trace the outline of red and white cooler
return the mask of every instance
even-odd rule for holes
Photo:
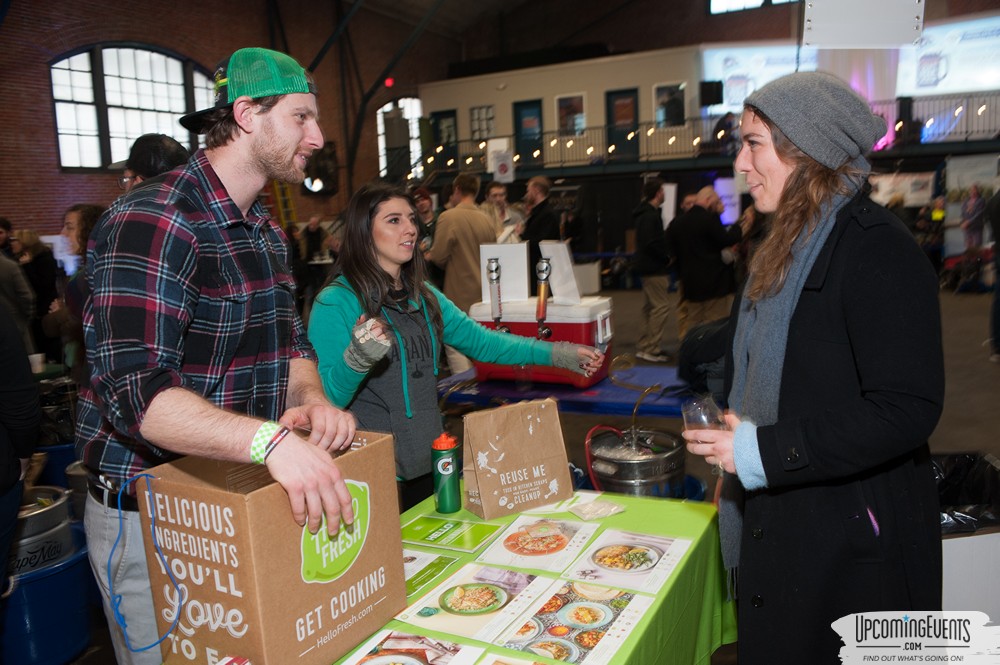
[[[606,355],[600,370],[590,377],[558,367],[540,366],[528,366],[526,379],[536,382],[568,384],[581,388],[589,387],[607,376],[611,355],[612,330],[611,317],[611,298],[599,296],[586,296],[577,304],[557,304],[549,300],[544,325],[551,329],[551,336],[546,340],[551,342],[562,341],[596,347]],[[533,338],[538,338],[539,323],[536,319],[537,297],[524,300],[502,302],[500,325],[510,329],[510,333]],[[524,378],[524,369],[514,366],[475,362],[477,379],[481,381],[491,379],[512,380]],[[470,309],[470,316],[478,322],[491,329],[496,329],[490,302],[477,302]]]

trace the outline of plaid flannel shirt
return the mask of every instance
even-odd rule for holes
[[[274,420],[284,411],[289,379],[289,361],[294,358],[315,358],[294,304],[295,284],[288,268],[287,237],[256,201],[245,219],[201,150],[186,165],[121,197],[97,224],[88,246],[86,271],[92,289],[84,305],[83,319],[90,385],[81,386],[76,443],[78,456],[91,469],[119,484],[145,469],[178,456],[142,438],[139,429],[151,400],[161,391],[178,385],[197,393],[221,408]]]

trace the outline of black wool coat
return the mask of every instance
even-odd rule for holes
[[[941,551],[938,500],[926,443],[940,416],[945,391],[937,281],[929,263],[902,222],[861,194],[839,212],[835,227],[811,271],[790,323],[780,389],[777,423],[757,429],[758,444],[769,487],[747,494],[738,577],[739,665],[766,663],[839,663],[840,639],[829,624],[851,613],[886,610],[941,610]]]
[[[700,206],[696,205],[670,223],[667,236],[672,254],[676,259],[681,285],[682,298],[692,302],[704,302],[732,294],[736,288],[735,272],[733,266],[724,262],[721,253],[723,249],[739,242],[743,236],[739,224],[724,226],[718,214],[711,212]]]
[[[642,201],[633,212],[633,221],[636,233],[636,248],[634,264],[634,271],[640,275],[664,275],[668,274],[671,257],[668,246],[667,238],[659,208],[655,207],[647,201]]]

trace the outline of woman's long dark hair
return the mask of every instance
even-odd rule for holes
[[[363,310],[369,318],[379,316],[382,306],[390,302],[390,291],[394,290],[392,277],[380,266],[372,231],[374,219],[381,205],[392,199],[404,199],[416,215],[414,203],[411,196],[402,188],[385,182],[376,180],[362,186],[352,197],[346,210],[342,244],[335,269],[332,273],[330,282],[337,274],[343,274],[356,291]],[[439,304],[427,286],[428,270],[422,253],[415,245],[413,258],[401,267],[400,279],[408,294],[418,301],[423,297],[438,339],[443,325]]]

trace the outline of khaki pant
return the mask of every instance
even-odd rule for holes
[[[472,363],[468,358],[458,351],[450,346],[445,345],[445,353],[447,364],[452,375],[460,373],[472,368]]]
[[[643,275],[642,280],[642,286],[644,297],[642,313],[644,321],[643,332],[636,345],[636,351],[651,354],[662,354],[661,341],[670,311],[668,291],[669,287],[669,277],[665,275]]]
[[[723,318],[729,315],[732,306],[733,296],[729,295],[721,298],[698,302],[681,300],[678,306],[678,329],[679,339],[681,342],[689,330],[698,325]]]

